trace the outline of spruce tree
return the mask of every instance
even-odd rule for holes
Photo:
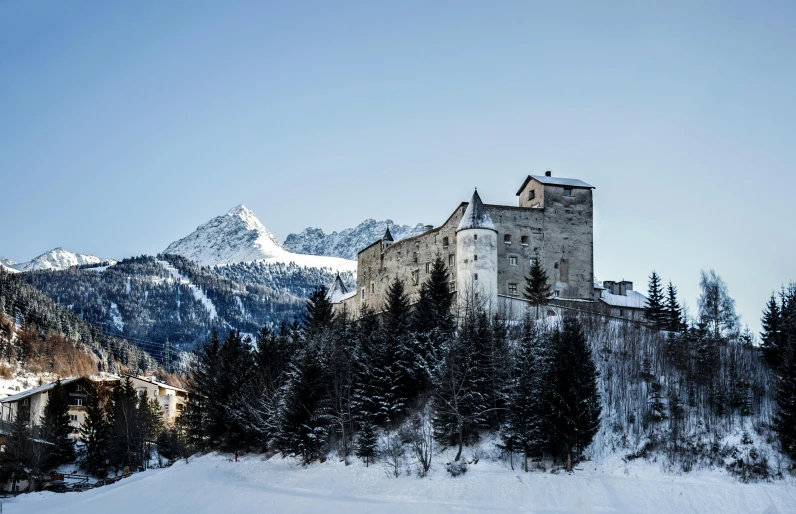
[[[553,427],[553,449],[566,457],[568,471],[571,471],[571,455],[573,451],[578,455],[588,446],[599,429],[601,410],[600,398],[597,381],[598,372],[582,326],[579,320],[573,316],[564,316],[561,328],[554,332],[551,340],[552,356],[547,379],[551,385],[549,397]]]
[[[181,418],[186,429],[188,445],[195,450],[204,450],[216,444],[223,430],[219,414],[211,402],[215,395],[218,370],[220,343],[217,331],[213,329],[206,344],[199,349],[190,369],[188,385],[188,399],[185,412]]]
[[[677,290],[670,280],[668,285],[665,312],[666,325],[665,329],[671,332],[680,332],[682,328],[682,310],[677,299]]]
[[[54,469],[63,464],[74,461],[75,451],[74,441],[70,435],[73,431],[70,422],[68,396],[59,378],[49,393],[43,416],[41,420],[42,438],[52,444],[47,446],[45,464],[45,468]]]
[[[453,296],[450,287],[447,266],[438,254],[432,263],[430,275],[422,282],[418,301],[414,307],[412,326],[414,350],[418,375],[417,379],[420,393],[426,394],[430,392],[433,380],[433,369],[440,356],[440,351],[446,340],[450,338],[455,326],[452,310]]]
[[[666,320],[663,291],[660,277],[654,270],[649,279],[647,305],[645,312],[645,316],[650,325],[657,329],[662,329],[666,328]]]
[[[777,390],[776,394],[777,408],[774,423],[774,428],[778,436],[783,452],[796,462],[796,355],[795,348],[789,348],[786,362],[781,366],[777,382]]]
[[[392,405],[387,406],[390,412],[390,418],[393,420],[408,408],[419,392],[423,380],[421,368],[418,362],[411,330],[411,310],[408,297],[402,280],[397,276],[387,288],[384,308],[381,337],[386,345],[386,355],[389,359],[387,365],[392,371],[393,384],[392,389]]]
[[[536,317],[539,318],[539,310],[540,306],[545,305],[550,294],[551,288],[547,274],[541,263],[541,261],[538,257],[531,260],[529,267],[529,274],[525,277],[526,283],[523,293],[525,298],[535,307]]]
[[[782,351],[781,347],[782,339],[782,332],[781,327],[782,323],[780,307],[772,292],[771,297],[764,311],[761,322],[763,331],[761,334],[761,348],[766,361],[772,369],[776,369],[781,365]]]
[[[19,481],[28,480],[34,467],[34,443],[29,425],[23,417],[17,414],[11,423],[7,433],[4,451],[0,452],[0,474],[10,485],[10,489],[12,492]]]
[[[369,415],[362,420],[359,426],[359,430],[356,442],[355,452],[356,456],[364,461],[367,468],[378,454],[378,438],[377,427]]]
[[[85,419],[80,431],[84,447],[82,458],[82,467],[91,474],[99,478],[103,478],[107,475],[108,465],[108,447],[110,439],[110,426],[106,418],[105,412],[101,405],[101,391],[97,385],[88,391]]]
[[[333,307],[328,297],[327,291],[324,286],[319,286],[310,296],[307,302],[303,329],[308,338],[314,337],[315,334],[328,330],[334,317]]]
[[[110,463],[117,470],[125,470],[130,471],[141,462],[138,411],[138,396],[128,375],[113,390],[112,398],[108,405],[112,427],[110,447]]]
[[[249,435],[247,419],[249,399],[246,395],[250,383],[253,378],[254,360],[251,351],[251,346],[248,342],[243,340],[239,331],[230,331],[224,341],[218,353],[217,374],[215,381],[215,390],[210,400],[211,410],[220,420],[218,427],[221,431],[217,440],[220,449],[232,452],[242,450],[247,446]]]

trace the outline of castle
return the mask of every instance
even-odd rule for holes
[[[448,266],[452,289],[456,291],[460,306],[466,294],[474,293],[490,308],[496,308],[501,300],[521,299],[529,264],[539,258],[549,277],[553,297],[561,299],[595,301],[593,258],[593,186],[576,179],[553,177],[550,171],[543,176],[528,175],[517,192],[518,206],[484,204],[476,189],[470,202],[462,202],[441,226],[435,227],[427,226],[424,233],[395,242],[388,229],[381,239],[358,252],[356,290],[349,292],[338,278],[329,292],[336,309],[344,308],[355,316],[365,303],[376,311],[383,309],[387,288],[396,277],[402,279],[410,299],[416,300],[422,283],[431,270],[434,259],[439,255]]]

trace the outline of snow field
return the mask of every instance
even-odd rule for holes
[[[336,460],[303,468],[293,458],[246,456],[236,463],[227,455],[213,454],[179,462],[170,468],[139,473],[116,484],[80,493],[35,493],[4,501],[4,512],[32,514],[74,513],[89,514],[187,513],[198,514],[320,512],[331,514],[391,513],[488,513],[512,512],[535,513],[657,513],[671,514],[704,513],[750,513],[783,514],[796,512],[796,488],[792,479],[756,484],[742,484],[719,472],[698,472],[680,476],[662,474],[654,464],[640,463],[627,467],[619,458],[599,464],[587,463],[574,474],[512,471],[503,461],[482,460],[461,477],[451,478],[444,471],[444,462],[437,461],[429,477],[421,479],[414,476],[388,477],[383,464],[378,462],[368,468],[356,458],[348,468]]]

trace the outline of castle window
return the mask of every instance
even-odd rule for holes
[[[418,261],[418,257],[417,252],[413,252],[413,262],[417,263]]]
[[[478,260],[478,256],[476,255],[474,255],[474,261],[477,261]]]
[[[412,281],[415,286],[419,284],[419,270],[414,270],[412,273]]]
[[[510,256],[509,259],[509,265],[512,266],[517,266],[517,257],[515,256]]]
[[[450,256],[449,254],[449,267],[451,267],[455,265],[455,255],[451,254]]]
[[[474,234],[474,240],[477,240],[477,234]]]
[[[478,279],[478,275],[476,272],[474,275],[474,280],[477,281]]]
[[[563,191],[563,196],[567,197],[571,197],[572,195],[572,189],[570,188],[564,188]]]
[[[530,237],[527,235],[522,235],[521,238],[521,244],[524,246],[528,246],[530,242]]]
[[[425,271],[427,274],[430,273],[431,265],[430,261],[425,264]]]
[[[448,237],[444,237],[443,240],[443,249],[447,249],[449,245],[449,239]]]
[[[361,288],[361,299],[364,300],[365,298],[366,290],[363,286],[363,288]]]
[[[512,241],[512,235],[510,234],[504,234],[504,243],[510,245]]]
[[[535,199],[535,192],[534,190],[530,190],[528,194],[528,200],[532,200]]]
[[[509,283],[508,286],[508,294],[511,295],[517,295],[517,284],[515,283]]]

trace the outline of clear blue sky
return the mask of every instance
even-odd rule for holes
[[[112,257],[158,252],[208,219],[244,202],[279,239],[310,225],[337,231],[369,218],[438,224],[477,187],[486,202],[512,204],[525,174],[547,171],[595,184],[595,268],[599,279],[630,279],[643,291],[651,269],[676,282],[693,311],[700,268],[714,268],[724,277],[744,319],[757,331],[761,309],[773,289],[796,277],[796,2],[460,2],[262,2],[115,2],[3,0],[0,9],[0,255],[21,261],[54,247]]]

